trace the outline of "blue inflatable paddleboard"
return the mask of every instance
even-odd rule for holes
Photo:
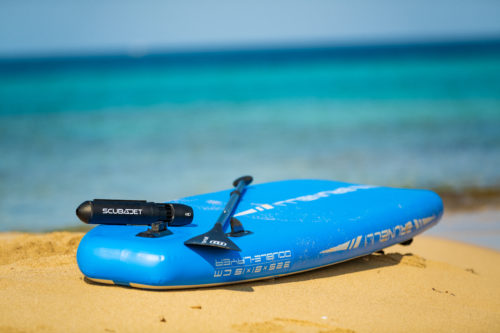
[[[394,244],[406,242],[437,223],[444,211],[440,197],[432,191],[382,187],[318,180],[289,180],[248,186],[237,206],[234,215],[250,233],[242,237],[229,237],[242,251],[200,246],[186,246],[184,242],[211,229],[224,208],[233,189],[180,199],[175,201],[193,207],[194,221],[186,226],[170,228],[172,235],[156,238],[137,237],[138,233],[146,230],[148,226],[110,225],[99,225],[87,233],[81,241],[77,253],[77,261],[80,269],[87,278],[95,282],[151,289],[166,289],[203,287],[270,278],[297,273],[333,264],[369,254]],[[225,225],[225,232],[230,227]]]

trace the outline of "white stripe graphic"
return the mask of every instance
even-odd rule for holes
[[[433,214],[432,216],[425,218],[422,219],[423,224],[425,225],[432,221],[432,219],[433,221],[435,217]]]
[[[319,200],[317,199],[329,197],[331,195],[340,195],[352,192],[359,190],[370,189],[375,188],[375,186],[365,185],[353,185],[351,186],[338,188],[334,190],[330,190],[318,192],[314,194],[302,196],[282,201],[275,202],[273,205],[282,205],[291,204],[291,203],[295,204],[299,201],[305,202]]]
[[[251,214],[257,212],[255,209],[251,209],[244,211],[234,215],[235,217],[240,216]]]
[[[362,238],[362,236],[358,236],[356,240],[356,242],[354,246],[354,249],[358,247]]]
[[[354,247],[355,239],[352,239],[351,242],[349,249],[352,249],[353,245]]]
[[[349,247],[349,243],[352,241],[348,241],[346,242],[341,244],[323,251],[319,252],[322,254],[346,250]]]
[[[281,201],[275,202],[272,205],[268,204],[261,204],[260,207],[256,207],[256,209],[249,209],[234,215],[235,216],[241,216],[255,213],[259,211],[263,211],[265,209],[274,209],[274,206],[285,206],[288,204],[295,204],[298,202],[305,202],[314,201],[322,198],[326,198],[332,195],[342,195],[347,193],[354,192],[359,190],[363,190],[376,188],[375,186],[365,185],[352,185],[345,187],[341,187],[334,190],[328,190],[315,193],[310,195],[306,195],[302,196]]]

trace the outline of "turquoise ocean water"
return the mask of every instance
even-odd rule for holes
[[[0,60],[0,230],[45,230],[79,225],[73,210],[84,200],[98,198],[145,199],[153,201],[166,201],[184,196],[229,188],[233,179],[244,174],[252,174],[257,182],[297,178],[319,178],[381,185],[464,189],[472,187],[500,187],[500,46],[479,47],[371,49],[343,52],[327,49],[299,51],[265,51],[154,56],[140,58],[116,57],[21,60]]]

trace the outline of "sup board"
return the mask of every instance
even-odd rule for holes
[[[167,289],[203,287],[270,278],[301,272],[341,262],[375,252],[394,244],[406,242],[437,223],[442,216],[443,206],[440,197],[432,191],[424,190],[390,188],[321,180],[290,180],[247,186],[233,214],[250,233],[242,237],[229,237],[242,251],[200,246],[187,246],[184,242],[211,229],[224,207],[234,189],[189,197],[172,201],[192,206],[194,214],[193,222],[185,226],[169,228],[173,233],[165,237],[153,238],[138,237],[137,234],[146,230],[148,226],[114,225],[99,225],[88,232],[80,242],[77,253],[77,263],[82,272],[90,281],[150,289]],[[224,225],[224,231],[228,232],[229,225]]]

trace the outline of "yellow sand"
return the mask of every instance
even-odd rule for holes
[[[76,265],[75,256],[77,245],[83,234],[63,232],[37,235],[23,234],[0,234],[0,332],[141,332],[227,332],[401,332],[406,331],[421,332],[432,331],[451,332],[500,332],[500,252],[440,239],[421,236],[409,247],[397,246],[387,249],[385,255],[373,255],[310,272],[272,280],[216,288],[173,291],[151,291],[112,286],[103,286],[86,283]]]

